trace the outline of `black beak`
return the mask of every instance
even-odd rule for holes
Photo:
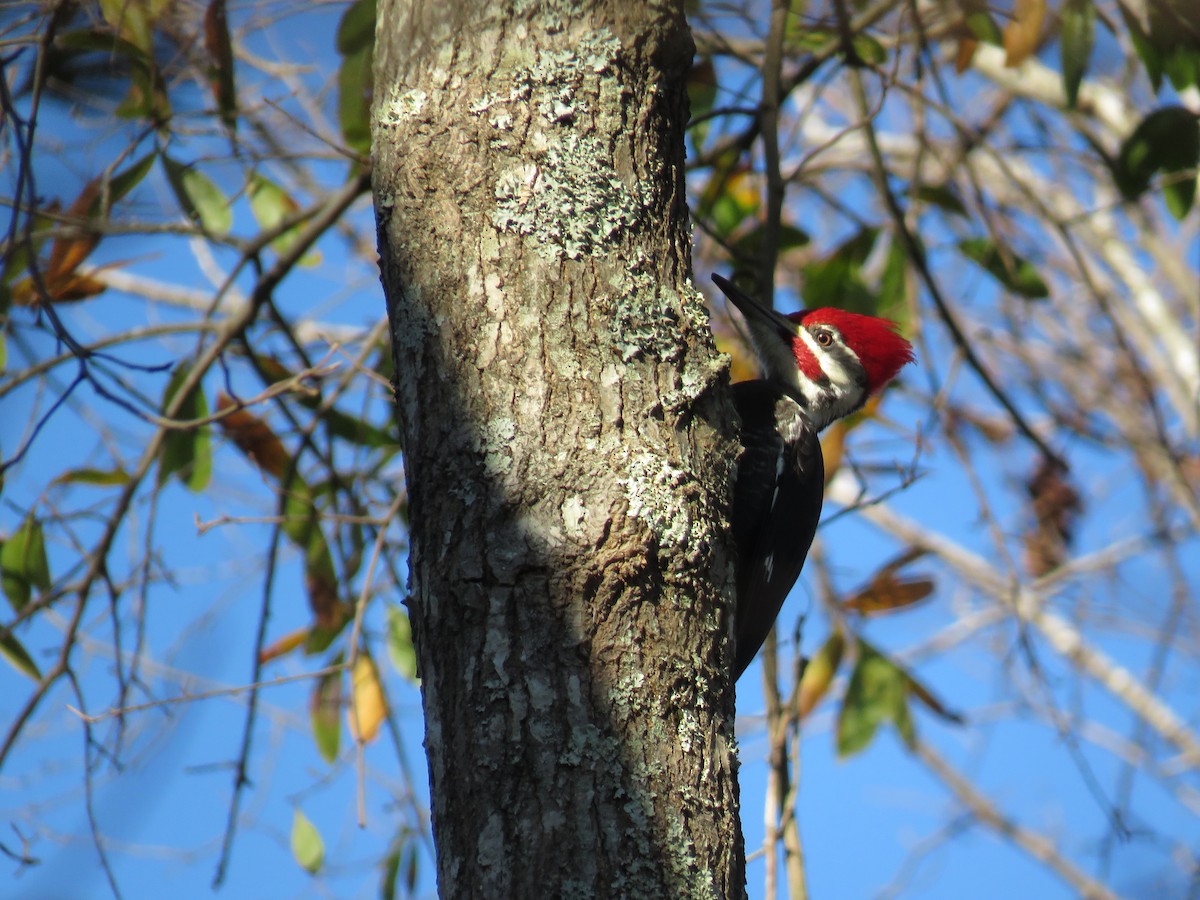
[[[712,279],[726,296],[748,320],[753,320],[774,328],[790,342],[796,336],[796,325],[780,313],[763,305],[735,286],[732,282],[720,275],[713,273]]]

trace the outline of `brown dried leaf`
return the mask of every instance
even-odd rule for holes
[[[961,75],[969,68],[979,41],[973,37],[963,37],[959,39],[955,60],[955,68],[956,74]]]
[[[74,272],[76,268],[93,251],[100,241],[100,233],[84,230],[69,236],[60,236],[53,242],[45,275],[45,279],[48,286]],[[87,183],[63,215],[68,219],[85,220],[93,215],[100,200],[103,178],[98,176]]]
[[[935,586],[934,581],[928,578],[899,579],[889,575],[873,579],[871,585],[844,602],[843,607],[849,611],[853,611],[865,616],[875,616],[891,613],[915,604],[932,594]]]
[[[237,123],[236,94],[234,79],[234,60],[227,20],[225,0],[210,0],[204,19],[204,41],[210,64],[209,80],[212,93],[222,120],[229,129],[234,129]]]
[[[305,571],[305,583],[310,608],[313,613],[316,627],[323,631],[336,633],[350,618],[348,606],[340,602],[337,582],[332,577],[332,571],[321,564],[308,564]]]
[[[89,275],[75,272],[63,278],[53,281],[47,286],[51,298],[55,303],[75,302],[101,294],[107,289],[107,285],[102,281]]]
[[[309,628],[301,628],[285,635],[263,648],[259,655],[259,662],[263,664],[292,652],[306,644],[309,634]]]
[[[844,609],[865,616],[875,616],[891,613],[915,604],[932,594],[936,583],[929,577],[900,578],[897,573],[906,565],[926,554],[925,549],[912,547],[880,568],[863,588],[842,603]]]
[[[1073,537],[1075,523],[1082,509],[1082,502],[1079,495],[1067,480],[1067,471],[1057,464],[1044,460],[1025,487],[1031,502],[1036,526],[1024,536],[1027,570],[1036,577],[1043,575],[1061,565]]]
[[[906,671],[905,676],[910,694],[915,697],[934,713],[940,717],[955,724],[962,724],[965,720],[961,714],[947,707],[927,688]]]
[[[217,411],[234,410],[218,420],[222,429],[238,448],[264,472],[278,479],[282,476],[290,460],[290,456],[279,439],[265,422],[245,409],[235,409],[237,402],[223,392],[217,396]]]

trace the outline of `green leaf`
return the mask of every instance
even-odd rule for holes
[[[882,722],[892,721],[903,740],[911,746],[915,739],[915,732],[907,702],[909,683],[905,673],[866,642],[860,640],[857,663],[851,675],[838,720],[837,745],[838,755],[843,758],[860,751],[868,745]]]
[[[337,52],[343,56],[349,56],[365,50],[370,51],[373,47],[376,16],[376,0],[357,0],[347,8],[340,21],[336,37]]]
[[[381,900],[393,900],[397,895],[397,881],[402,873],[404,890],[401,896],[413,896],[416,890],[419,871],[420,851],[419,846],[413,839],[413,834],[404,828],[393,842],[389,854],[384,863],[379,896]]]
[[[69,484],[86,484],[104,486],[115,486],[127,484],[129,480],[129,474],[120,468],[110,469],[80,468],[69,470],[58,476],[52,481],[52,485]]]
[[[360,418],[343,413],[331,407],[322,414],[322,419],[332,435],[362,446],[373,448],[387,447],[396,444],[395,439],[380,429]]]
[[[297,808],[294,812],[291,834],[291,847],[294,858],[303,869],[311,874],[316,874],[322,868],[325,850],[321,836],[309,819]]]
[[[113,29],[124,38],[128,40],[146,55],[153,54],[153,37],[151,12],[147,7],[146,0],[99,0],[99,5],[104,18]]]
[[[761,198],[753,179],[746,172],[735,172],[726,176],[715,175],[709,183],[710,188],[715,187],[717,192],[709,197],[707,207],[713,230],[718,237],[727,238],[747,219],[756,215],[761,203]]]
[[[964,19],[964,23],[973,36],[981,42],[998,46],[1003,43],[1003,33],[988,13],[980,8],[968,12]]]
[[[1149,28],[1148,40],[1158,52],[1164,71],[1176,91],[1180,92],[1197,83],[1200,71],[1200,8],[1194,0],[1150,0],[1144,7]]]
[[[394,436],[359,417],[342,412],[334,406],[321,412],[321,419],[330,434],[359,445],[372,448],[397,447],[397,440]],[[272,385],[295,377],[295,372],[272,356],[261,356],[258,361],[266,384]],[[323,402],[319,389],[311,394],[301,393],[296,396],[296,401],[305,408],[318,409]]]
[[[299,211],[299,205],[286,191],[260,174],[254,173],[248,181],[247,193],[254,217],[264,232],[271,231]],[[285,254],[297,238],[299,231],[299,224],[286,230],[271,242],[271,247],[279,254]],[[309,251],[301,261],[302,266],[316,261],[319,257],[315,251]]]
[[[1094,0],[1068,0],[1062,12],[1062,26],[1060,43],[1063,84],[1068,106],[1073,109],[1076,105],[1079,87],[1086,72],[1092,49],[1094,38],[1095,15]]]
[[[902,246],[896,241],[892,239],[881,278],[877,314],[896,322],[904,329],[909,317],[909,309],[907,301],[908,287],[908,257]]]
[[[123,170],[115,174],[110,181],[108,191],[110,203],[114,203],[128,195],[130,191],[140,183],[151,169],[158,154],[153,150]]]
[[[1163,63],[1158,51],[1155,47],[1137,19],[1124,3],[1119,3],[1118,8],[1124,21],[1134,47],[1146,70],[1155,93],[1161,88],[1163,69]]]
[[[165,435],[160,453],[158,482],[161,486],[174,474],[192,491],[201,492],[208,486],[212,472],[211,430],[207,424],[185,429],[171,429]],[[174,417],[178,420],[190,420],[207,418],[209,410],[201,385],[197,385],[184,400]],[[176,394],[190,371],[185,364],[175,369],[165,391],[162,408],[164,413],[170,408]]]
[[[309,539],[305,554],[306,566],[306,579],[316,582],[331,594],[333,600],[337,600],[337,590],[338,584],[334,565],[328,544],[321,529],[314,524]]]
[[[344,619],[339,623],[329,627],[313,626],[309,629],[303,645],[305,655],[310,656],[321,653],[328,649],[344,629],[348,620]]]
[[[690,113],[692,124],[692,138],[696,147],[703,147],[712,121],[707,116],[712,110],[719,94],[716,70],[711,55],[695,59],[687,77],[687,87],[690,105]],[[700,118],[705,121],[697,122]]]
[[[1049,288],[1039,274],[1033,264],[1011,252],[1002,254],[995,242],[988,238],[974,238],[961,241],[958,246],[963,255],[984,269],[1010,291],[1028,299],[1041,299],[1049,296]]]
[[[418,878],[420,855],[418,847],[411,839],[407,844],[404,851],[405,857],[404,873],[405,883],[409,895],[415,894]]]
[[[790,49],[809,52],[815,54],[826,52],[830,47],[836,46],[840,55],[845,59],[844,43],[841,32],[835,29],[814,28],[801,16],[791,16],[785,34],[785,41]],[[888,59],[887,50],[874,38],[863,31],[852,37],[851,43],[854,53],[860,60],[873,65],[880,65]]]
[[[318,520],[318,513],[313,492],[307,483],[297,473],[288,485],[284,508],[284,518],[283,529],[285,534],[294,544],[302,549],[307,548]]]
[[[179,163],[164,154],[163,159],[165,173],[180,206],[188,217],[199,224],[210,234],[219,235],[226,234],[232,226],[232,212],[229,201],[220,188],[197,168]]]
[[[369,47],[344,58],[339,69],[339,119],[343,136],[348,147],[364,154],[369,152],[371,137],[369,119],[373,85],[372,74],[372,53]]]
[[[33,589],[44,590],[49,588],[51,581],[42,525],[31,513],[21,525],[0,547],[0,585],[14,610],[20,612],[30,601]]]
[[[270,230],[275,228],[288,217],[297,211],[298,206],[282,188],[258,173],[254,173],[250,178],[247,193],[255,219],[263,230]]]
[[[968,211],[951,183],[944,183],[940,185],[923,184],[916,192],[916,197],[921,200],[934,205],[949,213],[964,217],[968,217]]]
[[[1164,200],[1168,209],[1177,220],[1183,220],[1189,212],[1193,204],[1196,191],[1196,175],[1193,167],[1193,172],[1178,172],[1174,178],[1167,179],[1163,186]]]
[[[0,654],[15,668],[35,682],[40,682],[42,678],[40,671],[33,659],[14,635],[10,633],[0,638]]]
[[[1176,91],[1181,92],[1194,85],[1200,81],[1200,54],[1195,47],[1180,43],[1173,47],[1163,58],[1163,65],[1165,73]]]
[[[860,33],[854,36],[852,43],[855,52],[860,59],[872,65],[881,65],[888,61],[888,52],[880,42],[873,37],[865,33]]]
[[[287,492],[283,509],[283,530],[288,539],[304,553],[304,577],[309,606],[314,620],[305,643],[305,652],[310,655],[326,650],[351,619],[353,608],[342,602],[339,595],[339,583],[329,547],[321,528],[313,489],[297,475],[286,487]]]
[[[380,900],[393,900],[396,896],[396,888],[401,858],[400,851],[392,851],[385,859],[379,894]]]
[[[327,763],[332,763],[336,760],[339,748],[341,729],[341,715],[343,691],[343,671],[339,669],[321,676],[313,687],[310,697],[310,721],[315,742],[322,757]],[[330,663],[334,666],[339,665],[343,660],[340,652]]]
[[[389,605],[387,611],[387,651],[391,662],[396,671],[412,684],[418,684],[416,652],[412,640],[411,623],[405,611],[397,606]]]
[[[113,58],[119,58],[127,61],[144,60],[145,56],[142,49],[99,25],[93,28],[75,29],[58,33],[55,38],[54,49],[69,57],[84,57],[88,54],[100,54]],[[61,76],[66,74],[55,68],[55,76]],[[76,79],[67,76],[68,83],[75,83]]]
[[[115,112],[120,117],[131,119],[143,118],[160,127],[170,120],[171,114],[170,100],[162,74],[151,57],[133,60],[130,70],[129,87],[128,93]]]
[[[1193,204],[1196,186],[1196,169],[1200,161],[1200,118],[1182,106],[1164,106],[1146,115],[1123,145],[1114,168],[1114,179],[1126,199],[1135,199],[1147,189],[1155,173],[1162,171],[1167,177],[1163,186],[1164,198],[1171,213],[1182,220]]]
[[[374,24],[376,20],[376,0],[356,0],[343,15],[337,26],[337,52],[342,55],[342,65],[337,71],[337,115],[342,127],[342,135],[350,149],[366,154],[371,151],[371,117],[372,61],[374,53]]]
[[[762,242],[764,231],[763,225],[758,225],[734,242],[732,246],[735,257],[741,259],[752,259],[757,258]],[[793,249],[805,246],[810,242],[810,237],[806,232],[794,225],[787,223],[781,223],[778,234],[777,251],[781,254]]]
[[[875,315],[879,298],[867,285],[861,276],[861,268],[873,248],[879,232],[877,228],[862,228],[823,259],[810,263],[803,268],[805,306],[810,308],[835,307],[854,312]]]

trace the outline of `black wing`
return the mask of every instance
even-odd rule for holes
[[[744,449],[739,461],[732,514],[732,525],[737,553],[737,607],[735,613],[735,681],[749,665],[769,633],[784,602],[799,575],[816,531],[822,506],[824,483],[823,459],[817,434],[794,399],[768,382],[759,380],[733,384],[735,405],[742,420],[741,439]]]

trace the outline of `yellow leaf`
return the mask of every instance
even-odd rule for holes
[[[289,653],[304,645],[309,635],[309,629],[306,627],[289,633],[278,639],[271,644],[263,648],[259,657],[259,662],[264,664]]]
[[[1003,37],[1003,42],[1006,53],[1006,67],[1016,67],[1036,52],[1041,36],[1046,10],[1045,0],[1016,0],[1013,19],[1005,26]]]
[[[827,692],[835,677],[843,655],[845,643],[844,637],[840,631],[834,631],[818,651],[808,662],[801,677],[797,705],[797,715],[802,718],[810,712]]]
[[[730,380],[734,383],[755,378],[758,374],[758,363],[750,352],[744,341],[722,334],[716,334],[715,341],[718,352],[729,355],[731,359],[730,370]]]
[[[350,732],[356,741],[369,742],[375,738],[387,712],[385,700],[380,682],[377,668],[370,657],[360,653],[355,663],[353,674],[353,693],[352,704],[348,712]]]
[[[829,427],[821,439],[821,445],[824,462],[825,484],[829,484],[840,468],[844,452],[847,427],[844,420],[839,420]]]

